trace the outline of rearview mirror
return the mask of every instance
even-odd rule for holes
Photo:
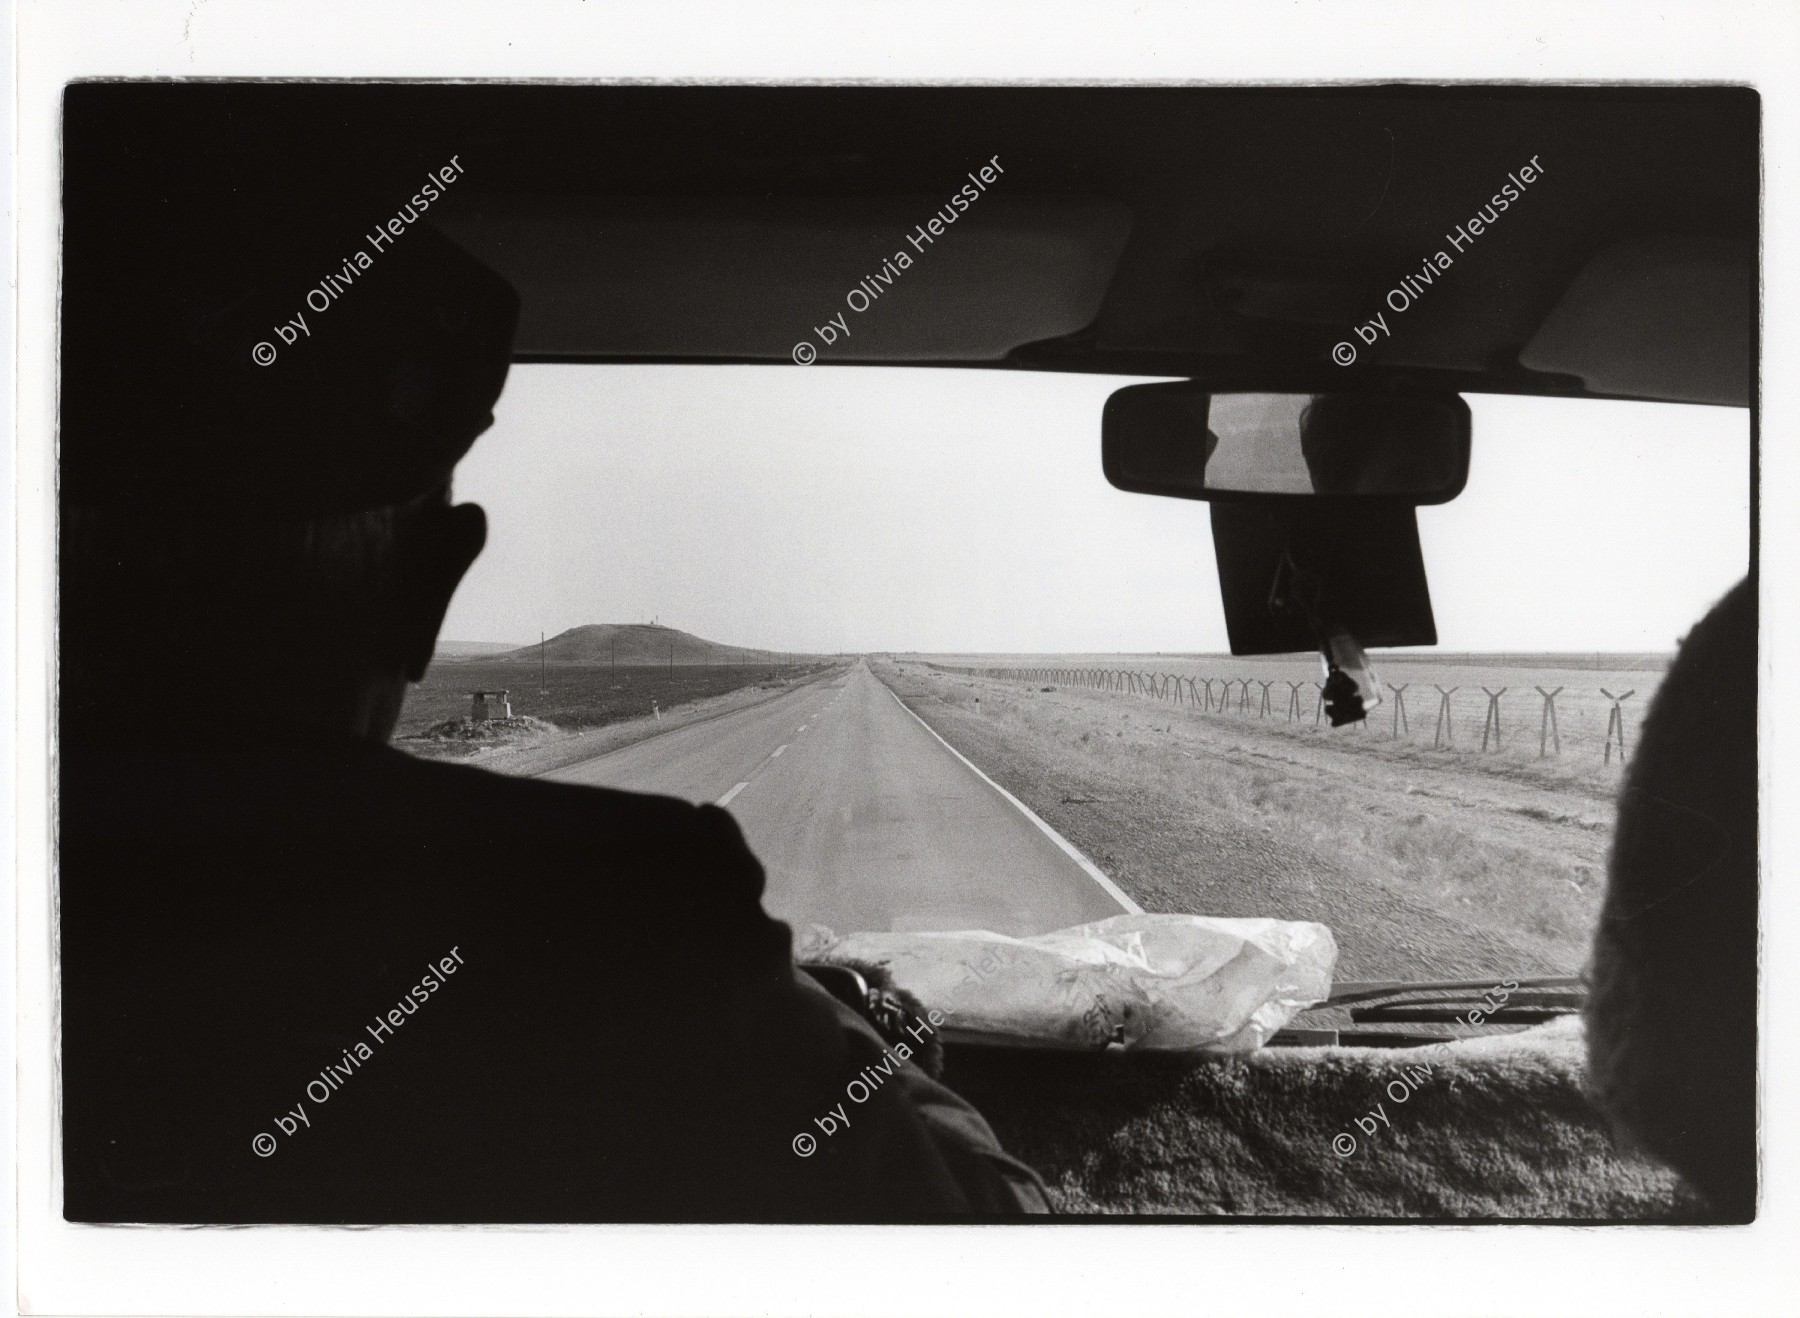
[[[1462,398],[1452,395],[1213,393],[1179,382],[1129,386],[1110,395],[1103,413],[1103,469],[1111,485],[1126,491],[1205,500],[1271,496],[1340,496],[1382,498],[1420,505],[1444,503],[1459,495],[1466,481],[1470,447],[1470,412]]]

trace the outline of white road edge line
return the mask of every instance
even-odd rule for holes
[[[896,703],[963,764],[1016,808],[1079,866],[1082,870],[1123,907],[1126,913],[1142,915],[1144,909],[1125,893],[1076,847],[1016,797],[978,768],[904,703],[892,688],[887,688]]]
[[[720,798],[716,804],[721,807],[726,806],[743,790],[748,786],[748,781],[738,783]]]

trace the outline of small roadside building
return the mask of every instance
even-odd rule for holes
[[[472,698],[471,721],[479,723],[497,717],[509,719],[513,717],[509,697],[509,689],[493,691],[478,690],[470,693]]]

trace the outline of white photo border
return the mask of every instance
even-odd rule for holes
[[[930,1228],[107,1228],[64,1223],[56,1181],[50,803],[60,100],[68,81],[95,78],[750,82],[1347,84],[1403,82],[1738,83],[1763,96],[1765,214],[1762,408],[1762,506],[1785,511],[1800,493],[1800,442],[1783,442],[1800,420],[1800,377],[1779,368],[1794,345],[1800,222],[1800,7],[1697,0],[1493,3],[1455,8],[1406,0],[1230,6],[1109,3],[614,3],[530,0],[489,7],[462,0],[311,0],[274,7],[251,0],[21,1],[16,24],[14,227],[16,630],[13,734],[16,952],[16,1303],[29,1313],[554,1314],[567,1313],[1190,1314],[1204,1308],[1276,1313],[1621,1314],[1765,1312],[1796,1292],[1794,1064],[1796,898],[1785,878],[1800,871],[1795,833],[1800,701],[1784,684],[1800,634],[1800,530],[1784,515],[1763,520],[1763,1201],[1753,1227],[1070,1226]]]

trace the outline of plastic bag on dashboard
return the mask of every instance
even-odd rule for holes
[[[1143,913],[1125,915],[1022,939],[983,931],[834,933],[816,924],[797,949],[797,959],[880,963],[929,1009],[945,1012],[948,1037],[1072,1049],[1119,1047],[1140,1050],[1249,1051],[1265,1044],[1296,1012],[1328,998],[1337,951],[1331,930],[1318,923]]]

